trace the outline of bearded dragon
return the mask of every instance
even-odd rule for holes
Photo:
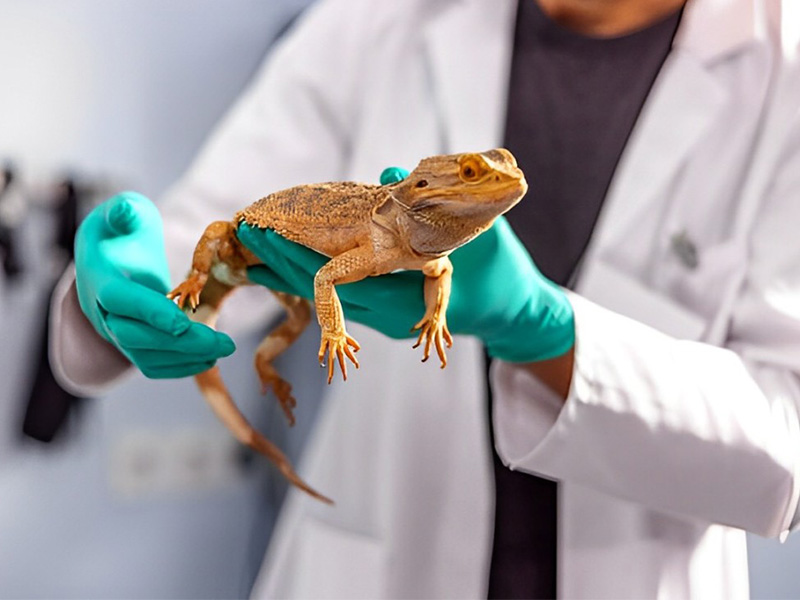
[[[327,377],[330,384],[338,360],[343,379],[347,379],[346,358],[359,368],[355,354],[361,346],[346,332],[343,311],[334,286],[402,269],[423,271],[425,278],[423,289],[426,311],[413,330],[420,330],[415,349],[424,342],[423,361],[427,360],[434,346],[443,369],[447,363],[445,348],[453,345],[445,316],[450,294],[452,265],[447,255],[492,226],[495,219],[518,202],[527,190],[527,183],[512,154],[503,148],[484,152],[435,156],[423,159],[405,180],[388,185],[341,182],[302,185],[274,193],[238,212],[232,221],[216,221],[206,228],[194,252],[192,266],[187,279],[167,295],[183,309],[188,301],[196,319],[213,327],[222,301],[233,288],[248,284],[247,267],[263,263],[236,236],[241,223],[271,231],[331,258],[314,277],[314,302],[322,336],[318,356],[321,365],[327,358]],[[255,353],[255,367],[264,391],[271,387],[290,423],[294,424],[292,388],[277,372],[271,362],[299,336],[310,320],[310,306],[307,300],[281,292],[273,292],[287,310],[288,319],[266,337]],[[332,502],[309,486],[297,475],[281,451],[251,426],[233,402],[216,367],[196,376],[197,383],[215,413],[240,441],[271,459],[292,483],[318,499]]]

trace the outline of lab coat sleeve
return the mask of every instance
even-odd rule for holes
[[[800,403],[800,247],[796,229],[800,217],[800,127],[789,142],[749,237],[750,254],[747,274],[732,308],[726,348],[676,339],[571,294],[576,324],[575,366],[571,388],[561,408],[551,393],[521,368],[500,363],[494,371],[496,437],[499,454],[510,467],[585,486],[656,509],[694,519],[738,527],[765,536],[785,535],[795,525],[798,500],[798,464],[800,460],[800,429],[797,422]]]
[[[117,349],[96,333],[93,327],[81,310],[75,288],[74,268],[71,264],[56,286],[51,300],[49,354],[51,367],[56,378],[63,388],[78,396],[95,396],[101,394],[107,387],[127,373],[131,372],[131,363]]]
[[[230,220],[236,211],[271,192],[303,182],[341,179],[347,155],[349,133],[354,129],[358,110],[356,97],[363,31],[367,12],[342,10],[342,0],[324,0],[307,9],[293,29],[276,46],[245,91],[210,136],[188,171],[157,204],[163,217],[167,256],[173,282],[180,281],[191,263],[192,252],[205,227],[214,220]],[[50,352],[55,371],[65,387],[87,395],[98,392],[131,368],[126,359],[94,332],[79,310],[71,272],[66,273],[52,304],[54,333]],[[279,314],[279,306],[263,289],[241,289],[224,305],[218,327],[232,333],[249,328]]]

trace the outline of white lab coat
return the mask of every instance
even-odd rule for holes
[[[800,246],[796,233],[800,215],[800,77],[787,57],[796,57],[797,38],[779,3],[750,0],[689,0],[671,52],[655,84],[623,156],[573,294],[577,332],[575,374],[564,408],[537,381],[513,365],[499,364],[494,373],[498,449],[509,465],[560,480],[559,595],[566,598],[745,598],[748,594],[744,530],[775,537],[790,529],[798,498],[800,367]],[[322,0],[308,11],[215,132],[189,172],[161,205],[175,278],[189,263],[191,250],[204,226],[271,190],[302,182],[343,178],[374,181],[385,165],[414,166],[419,158],[433,153],[488,149],[501,144],[516,0]],[[493,517],[492,486],[481,351],[477,341],[458,336],[445,371],[420,362],[409,341],[393,341],[358,325],[348,327],[362,345],[361,368],[344,384],[334,384],[300,468],[305,478],[337,502],[330,508],[292,491],[289,495],[254,592],[258,597],[479,597],[485,594]],[[125,364],[98,344],[93,362],[74,360],[74,347],[89,344],[70,292],[59,305],[53,355],[62,378],[82,388],[110,380]],[[309,376],[320,376],[309,356]]]

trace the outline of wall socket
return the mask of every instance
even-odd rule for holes
[[[124,433],[112,447],[109,464],[110,487],[115,494],[128,498],[163,495],[196,491],[206,491],[231,485],[243,477],[242,453],[239,443],[229,435],[212,430],[197,428],[187,428],[170,431],[136,430]]]

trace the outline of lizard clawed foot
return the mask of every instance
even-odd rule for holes
[[[256,368],[261,384],[261,393],[265,395],[270,388],[276,397],[283,411],[286,416],[290,426],[295,425],[295,417],[293,411],[297,404],[296,400],[291,393],[292,389],[291,384],[277,374],[274,368],[271,364],[263,365],[257,359],[256,364]]]
[[[205,285],[207,277],[200,275],[195,275],[188,278],[167,294],[167,298],[175,301],[179,308],[183,309],[188,298],[190,308],[195,311],[200,302],[200,295]]]
[[[426,362],[430,356],[431,348],[434,344],[441,363],[441,368],[445,368],[447,364],[447,360],[444,347],[451,348],[453,340],[446,324],[446,320],[442,317],[431,316],[431,317],[426,316],[412,328],[412,331],[420,330],[419,336],[413,348],[419,347],[424,340],[425,343],[422,362]]]
[[[325,367],[325,358],[327,353],[328,380],[326,381],[330,384],[333,378],[335,362],[338,360],[343,378],[346,382],[347,376],[347,370],[345,360],[345,356],[353,363],[356,368],[359,368],[359,363],[353,352],[360,350],[360,346],[356,341],[342,330],[341,332],[327,332],[323,331],[318,358],[321,366]]]

